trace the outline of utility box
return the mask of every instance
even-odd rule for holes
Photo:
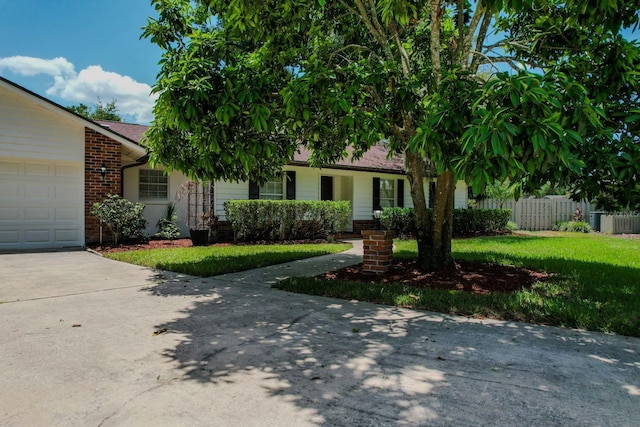
[[[601,219],[605,212],[601,211],[591,211],[589,217],[589,223],[592,229],[592,230],[600,232],[601,230]]]

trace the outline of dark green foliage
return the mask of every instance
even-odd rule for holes
[[[117,101],[113,100],[105,105],[102,102],[99,98],[93,109],[85,104],[81,103],[77,105],[67,107],[68,110],[93,120],[101,120],[120,121],[122,120],[118,113]]]
[[[479,195],[487,184],[509,178],[529,193],[550,180],[585,198],[605,187],[605,199],[634,206],[640,203],[638,78],[639,44],[623,41],[619,31],[637,23],[640,3],[581,0],[484,1],[472,2],[393,0],[348,1],[282,0],[271,3],[229,0],[152,0],[158,16],[149,20],[142,35],[162,49],[161,69],[153,90],[158,96],[154,109],[155,119],[146,135],[152,163],[159,163],[203,180],[252,180],[260,182],[279,174],[301,145],[310,151],[312,165],[330,164],[351,155],[356,157],[383,140],[391,152],[404,154],[418,224],[427,223],[423,184],[427,169],[435,169],[440,190],[435,194],[435,217],[428,235],[423,224],[418,233],[420,269],[430,270],[451,266],[452,199],[456,180],[464,179]]]
[[[234,230],[236,239],[245,241],[276,240],[285,240],[322,237],[341,232],[348,223],[350,212],[350,203],[346,201],[304,201],[282,200],[233,200],[225,203],[225,210],[227,219],[231,224]]]
[[[144,238],[144,231],[147,222],[143,214],[145,206],[140,203],[134,203],[117,195],[108,195],[104,201],[94,203],[91,210],[91,214],[98,217],[103,224],[107,225],[112,232],[115,244],[117,244],[120,237],[124,239]]]
[[[505,231],[511,215],[511,209],[455,209],[453,217],[453,228],[454,234],[463,235],[488,234],[494,234],[498,232]]]
[[[511,210],[507,209],[454,209],[453,216],[453,231],[454,235],[463,235],[494,234],[506,230],[511,214]],[[415,234],[415,216],[413,208],[384,208],[381,218],[381,222],[384,228],[394,231],[397,236],[404,237]],[[428,208],[427,213],[431,223],[433,211]]]

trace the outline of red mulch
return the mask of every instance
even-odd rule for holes
[[[325,274],[319,277],[330,279],[337,279],[370,283],[401,283],[417,288],[426,288],[452,290],[459,290],[479,294],[487,294],[491,292],[511,293],[525,288],[529,288],[538,281],[542,281],[548,278],[548,274],[525,269],[491,263],[486,263],[463,261],[458,261],[455,269],[449,269],[431,273],[423,273],[418,270],[416,261],[394,261],[392,266],[388,272],[380,275],[363,272],[361,264]]]
[[[107,253],[128,251],[146,249],[166,248],[177,247],[191,247],[192,243],[191,239],[186,239],[164,240],[153,240],[142,242],[131,242],[123,244],[114,245],[110,243],[106,243],[94,245],[89,245],[90,249],[100,253]]]

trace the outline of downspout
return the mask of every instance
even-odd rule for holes
[[[142,166],[148,163],[148,154],[136,159],[136,162],[121,167],[120,172],[121,177],[120,182],[120,196],[124,198],[124,171],[127,169],[134,167]]]

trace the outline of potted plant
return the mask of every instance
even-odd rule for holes
[[[187,214],[186,218],[189,229],[192,242],[194,246],[200,246],[208,244],[211,236],[215,235],[218,224],[218,218],[215,214],[213,207],[213,185],[209,183],[186,180],[181,186],[178,192],[178,201],[187,196]]]

